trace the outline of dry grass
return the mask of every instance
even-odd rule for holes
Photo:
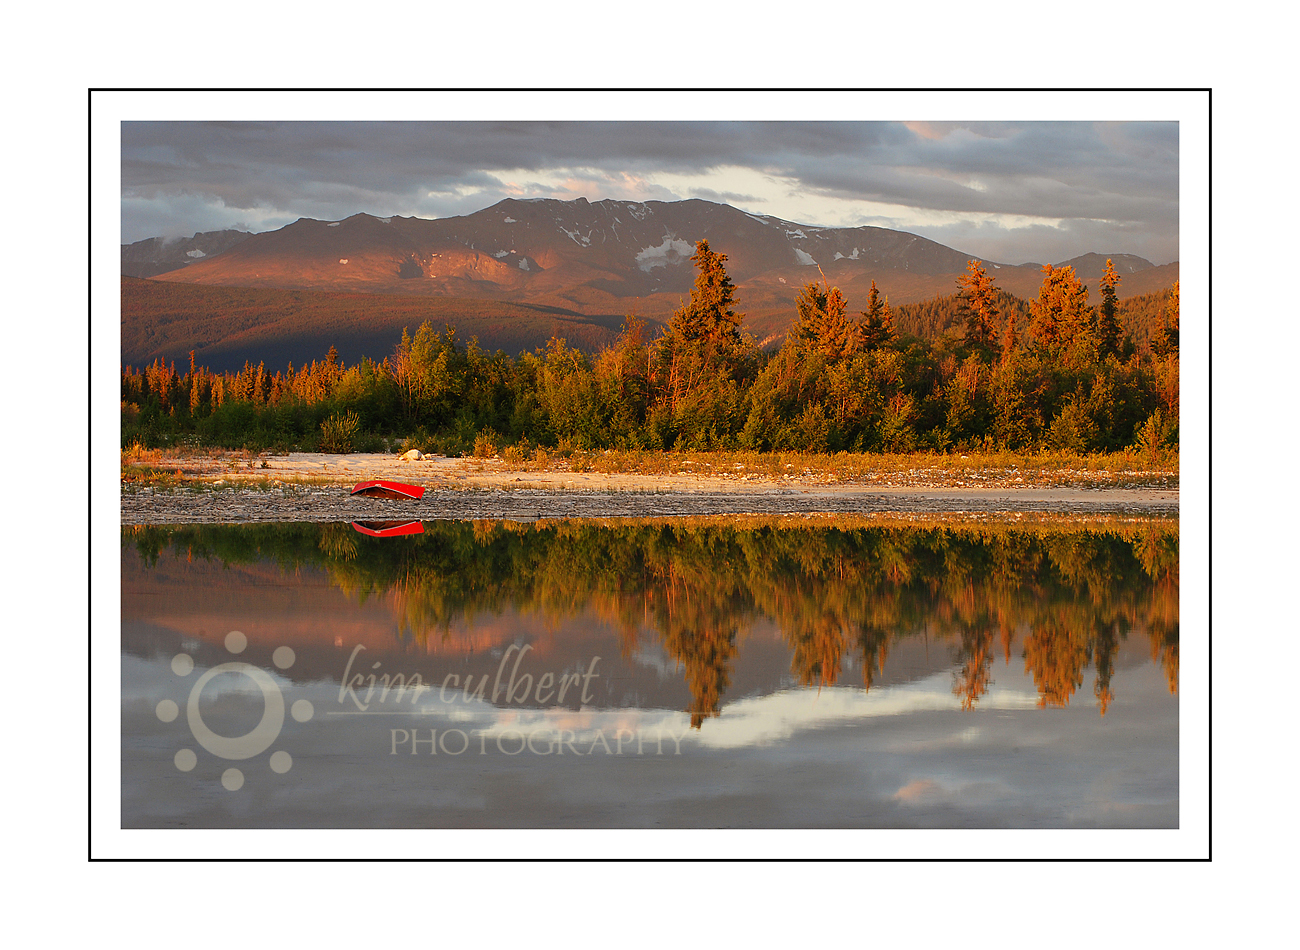
[[[268,476],[257,476],[260,471],[270,467],[265,457],[246,450],[198,449],[184,446],[161,449],[147,449],[137,442],[121,451],[121,481],[124,486],[179,487],[201,483],[211,486],[214,479],[223,476],[238,477],[240,484],[256,485],[273,480]],[[308,484],[326,484],[330,480],[296,476],[281,481]]]
[[[247,475],[223,478],[209,475],[179,474],[172,471],[147,468],[122,471],[122,491],[137,491],[143,488],[206,491],[217,490],[294,491],[325,487],[335,487],[339,485],[339,479],[329,477],[294,475],[274,478],[264,475]]]
[[[593,451],[510,446],[493,457],[476,456],[459,460],[460,475],[499,477],[508,472],[553,473],[587,473],[651,477],[686,476],[719,482],[924,488],[1179,488],[1178,455],[1174,454],[1155,459],[1136,452],[1085,454],[1059,453],[1023,454],[1004,452],[983,453],[821,454],[788,452],[704,451],[699,452]],[[181,486],[200,483],[218,487],[227,484],[313,487],[336,484],[352,476],[281,472],[269,475],[267,458],[247,451],[148,449],[135,445],[122,451],[122,485]]]
[[[511,467],[529,471],[563,471],[640,475],[691,475],[711,478],[793,480],[832,484],[950,484],[956,486],[1004,484],[1040,487],[1092,486],[1177,488],[1179,471],[1177,454],[1154,460],[1132,451],[1083,455],[1068,453],[1023,454],[1007,452],[955,454],[929,453],[887,454],[839,454],[734,452],[575,451],[559,457],[537,450],[528,459],[510,459]]]

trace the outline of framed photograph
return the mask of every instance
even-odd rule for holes
[[[92,854],[99,857],[249,856],[400,856],[406,846],[383,832],[429,830],[450,858],[1205,858],[1209,845],[1209,100],[1208,91],[686,91],[136,92],[101,89],[91,96],[93,558]]]

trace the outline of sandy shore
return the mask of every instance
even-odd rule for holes
[[[1014,473],[889,473],[848,484],[830,482],[825,476],[790,474],[779,478],[751,473],[654,475],[514,470],[500,460],[434,458],[409,462],[387,455],[296,454],[248,458],[235,455],[185,460],[177,465],[179,481],[175,487],[140,487],[124,483],[121,498],[121,524],[157,524],[418,519],[508,519],[524,521],[584,517],[628,517],[742,514],[913,512],[994,513],[1005,512],[1179,514],[1177,489],[1088,487],[1087,473],[1079,473],[1078,483],[1026,487]],[[418,502],[350,497],[352,484],[377,477],[426,486],[425,496]]]

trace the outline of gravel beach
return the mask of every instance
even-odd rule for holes
[[[828,483],[820,477],[743,474],[699,475],[688,473],[659,476],[556,471],[515,471],[499,460],[433,458],[409,463],[387,455],[329,455],[299,453],[255,459],[232,457],[189,460],[177,464],[178,481],[166,487],[124,483],[121,495],[121,525],[265,522],[304,522],[469,519],[547,520],[573,518],[666,517],[730,514],[863,513],[987,513],[1130,514],[1178,516],[1178,489],[1087,486],[1087,473],[1079,473],[1078,484],[1025,486],[1011,473],[884,473],[868,482]],[[350,496],[354,483],[378,477],[427,487],[420,501],[375,499]]]

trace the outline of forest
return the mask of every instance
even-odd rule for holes
[[[700,241],[692,258],[698,273],[690,297],[653,338],[645,322],[629,314],[615,342],[590,355],[556,336],[543,348],[515,357],[460,339],[454,326],[423,323],[383,359],[344,365],[334,348],[309,365],[270,371],[264,362],[217,374],[194,363],[178,372],[174,363],[121,368],[121,446],[163,447],[185,445],[254,450],[344,452],[418,448],[427,453],[467,455],[477,448],[676,450],[734,449],[807,452],[1036,451],[1177,453],[1179,408],[1178,291],[1118,301],[1119,278],[1108,260],[1095,305],[1071,267],[1045,266],[1038,298],[1026,304],[1000,291],[978,261],[971,261],[953,297],[894,309],[872,283],[868,298],[853,315],[843,294],[824,280],[803,286],[786,340],[772,353],[746,334],[724,255]]]

